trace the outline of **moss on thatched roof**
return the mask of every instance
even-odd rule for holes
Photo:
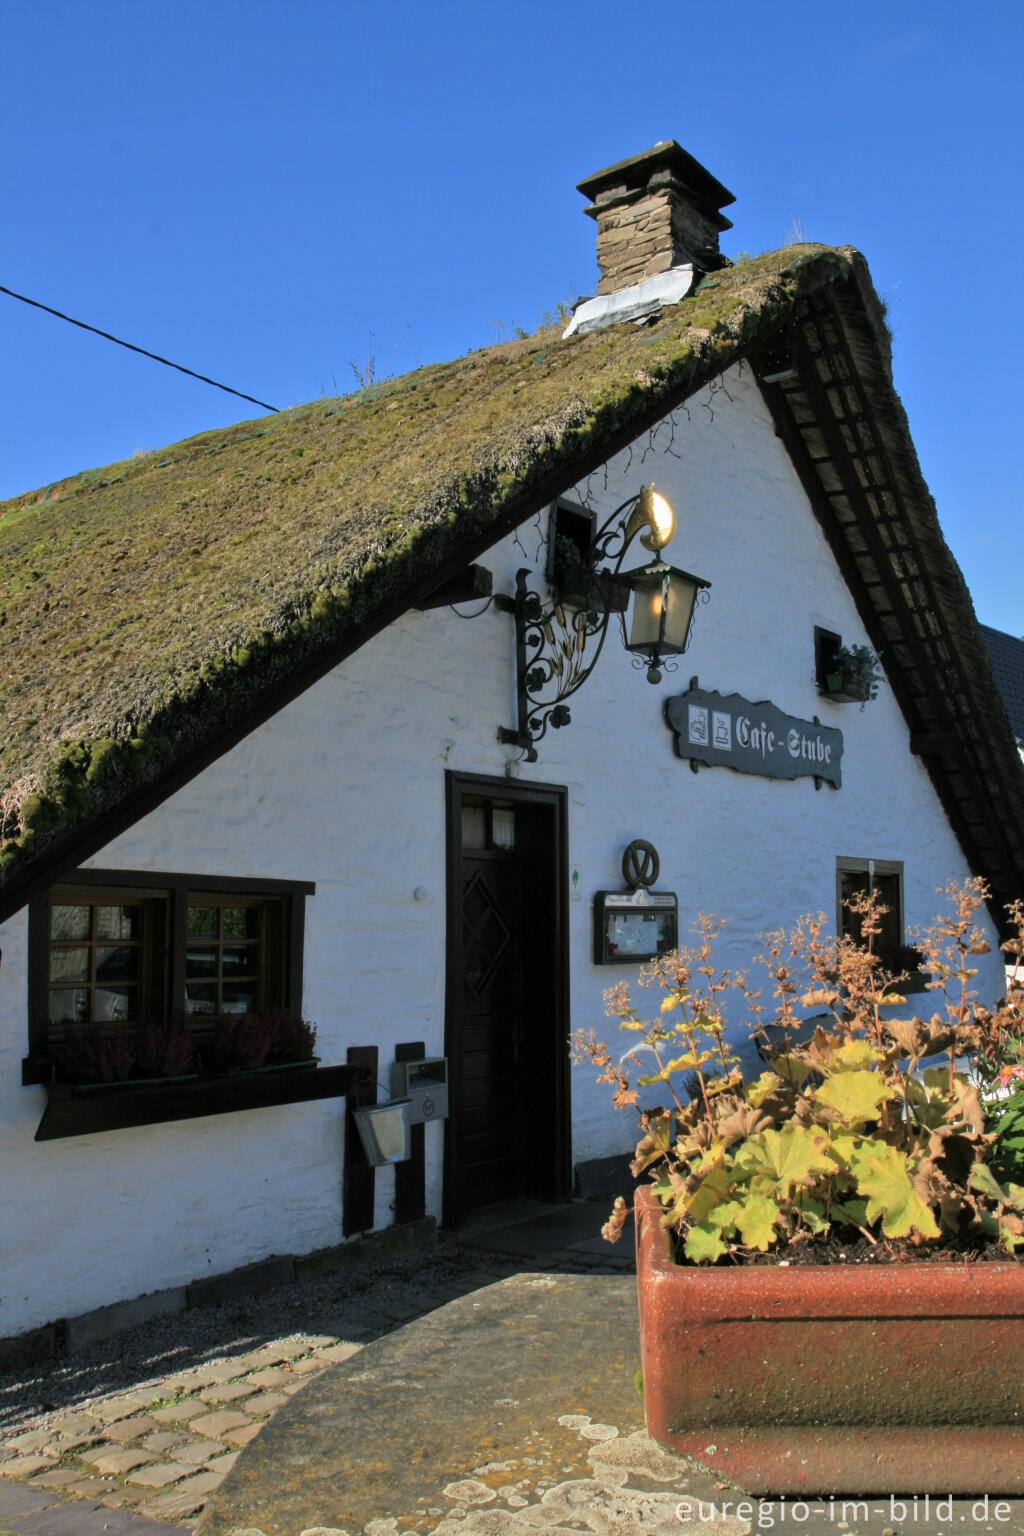
[[[85,473],[0,505],[0,628],[7,664],[0,679],[1,876],[9,876],[74,826],[102,814],[167,769],[168,762],[240,720],[291,673],[352,647],[380,614],[402,611],[462,552],[467,559],[635,435],[783,320],[801,294],[849,274],[853,252],[797,246],[726,269],[647,329],[619,326],[564,342],[555,329],[406,375],[341,399],[326,400],[197,437],[141,457]]]
[[[342,399],[324,400],[196,438],[0,503],[0,633],[6,663],[0,679],[0,917],[18,907],[35,886],[96,847],[445,579],[639,435],[726,367],[762,346],[830,292],[847,292],[862,322],[877,395],[895,403],[894,430],[914,453],[889,382],[887,337],[863,259],[851,250],[798,245],[717,271],[692,295],[643,329],[624,324],[563,341],[555,329],[397,378]],[[936,544],[958,576],[928,508]]]

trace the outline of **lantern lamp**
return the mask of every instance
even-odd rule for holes
[[[687,646],[694,609],[699,591],[711,583],[659,560],[636,570],[618,573],[616,581],[631,590],[632,596],[628,638],[624,630],[624,643],[629,652],[648,659],[647,680],[655,685],[663,678],[658,661],[664,656],[682,654]]]

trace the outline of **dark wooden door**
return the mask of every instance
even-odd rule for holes
[[[459,1047],[461,1086],[459,1113],[464,1203],[468,1208],[522,1194],[524,1131],[522,933],[523,872],[521,855],[514,849],[463,851],[461,861],[462,987]]]
[[[478,1207],[524,1196],[555,1200],[568,1194],[567,1028],[565,1014],[564,914],[561,909],[563,854],[561,803],[558,793],[487,792],[488,781],[451,778],[449,798],[449,849],[447,1035],[451,1088],[446,1154],[446,1219],[455,1222]]]

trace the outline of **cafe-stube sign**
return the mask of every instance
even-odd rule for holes
[[[743,773],[788,779],[809,775],[841,787],[842,731],[782,713],[771,701],[753,703],[736,694],[726,695],[694,687],[683,694],[665,701],[665,716],[675,735],[676,752],[680,757],[711,766],[726,766]]]

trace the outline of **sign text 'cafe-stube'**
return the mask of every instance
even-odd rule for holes
[[[840,788],[843,741],[841,730],[787,715],[769,701],[753,703],[736,694],[725,695],[695,687],[665,703],[666,718],[675,735],[676,753],[681,757],[710,766],[725,766],[744,773],[789,779],[810,775]]]

